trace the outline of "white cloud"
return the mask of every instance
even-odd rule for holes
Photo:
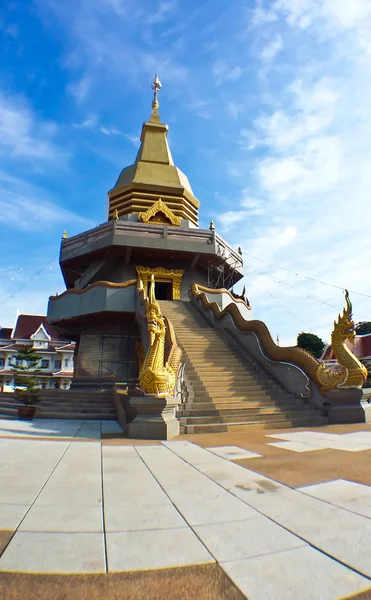
[[[96,127],[98,122],[98,116],[94,114],[89,116],[81,122],[80,123],[76,123],[73,125],[75,128],[82,129],[92,129]]]
[[[272,41],[265,46],[260,55],[263,61],[269,62],[273,60],[281,50],[283,47],[283,41],[281,35],[277,34]]]
[[[147,23],[152,24],[156,24],[160,23],[164,21],[170,12],[171,13],[176,7],[178,2],[171,0],[164,0],[159,3],[156,11],[150,15],[147,19]]]
[[[283,0],[270,5],[275,17],[257,19],[255,32],[260,43],[267,38],[263,27],[259,35],[259,25],[264,22],[273,28],[271,36],[285,34],[286,56],[275,55],[275,64],[279,77],[265,78],[258,113],[240,129],[240,154],[229,167],[229,172],[237,181],[250,180],[249,195],[263,203],[262,214],[244,212],[243,196],[235,210],[220,215],[221,222],[236,246],[242,246],[245,265],[247,294],[254,308],[254,316],[264,321],[274,334],[279,333],[282,342],[294,344],[297,332],[311,329],[328,342],[334,320],[344,304],[342,291],[314,280],[371,295],[371,284],[365,270],[371,259],[369,240],[371,174],[369,168],[371,160],[371,107],[369,100],[371,89],[369,78],[371,59],[364,41],[370,31],[371,3],[304,0]],[[371,319],[371,299],[351,292],[355,320]],[[287,32],[287,24],[294,33]]]
[[[367,0],[277,0],[274,5],[274,12],[284,14],[290,25],[298,26],[301,29],[305,29],[311,26],[325,26],[333,29],[346,30],[358,27],[363,27],[365,23],[371,16],[371,3]]]
[[[0,222],[9,228],[21,231],[35,231],[42,232],[46,227],[51,228],[60,226],[61,232],[65,229],[84,227],[89,228],[95,225],[90,219],[81,216],[47,199],[45,191],[21,179],[11,176],[4,172],[0,171]]]
[[[229,114],[233,119],[238,119],[239,115],[243,113],[245,109],[244,105],[240,103],[232,101],[227,102],[227,111]]]
[[[69,84],[68,89],[69,93],[75,98],[76,102],[81,103],[86,99],[92,87],[92,81],[90,76],[84,76],[79,80],[73,83]]]
[[[9,158],[9,154],[19,158],[34,159],[40,159],[49,161],[62,158],[62,152],[58,149],[53,140],[56,132],[56,126],[52,123],[41,122],[36,116],[23,98],[16,96],[7,96],[0,93],[0,152]]]
[[[214,64],[212,69],[212,73],[217,85],[220,85],[226,81],[236,81],[241,78],[243,73],[243,69],[238,65],[232,66],[227,63],[224,59],[218,59]]]
[[[263,5],[263,0],[256,0],[256,6],[248,12],[248,22],[253,26],[259,26],[274,22],[278,19],[276,12],[273,10],[266,9]]]

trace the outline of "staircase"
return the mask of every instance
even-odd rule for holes
[[[37,405],[35,418],[77,419],[92,420],[90,419],[112,420],[116,420],[116,410],[114,404],[112,391],[103,391],[43,390],[40,393],[40,401]],[[22,405],[17,401],[16,395],[12,393],[0,393],[0,418],[17,418],[17,408]]]
[[[173,301],[160,301],[161,311],[173,322],[178,344],[183,350],[182,362],[186,363],[185,373],[187,378],[188,398],[179,408],[178,415],[180,419],[181,433],[209,433],[243,431],[247,427],[254,425],[267,428],[306,427],[327,424],[327,419],[321,416],[319,411],[310,408],[302,400],[289,393],[256,363],[251,360],[225,333],[215,331],[189,302]]]

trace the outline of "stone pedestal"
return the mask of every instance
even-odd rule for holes
[[[140,397],[130,397],[130,406],[137,412],[136,416],[132,422],[128,423],[127,427],[129,438],[138,439],[167,440],[179,435],[180,430],[179,423],[175,416],[175,409],[177,405],[174,397],[170,397],[160,398],[152,396],[144,396]]]
[[[328,409],[329,423],[334,424],[340,424],[361,423],[366,422],[366,417],[365,412],[361,404],[363,393],[362,389],[340,389],[336,390],[333,390],[327,393],[326,397],[329,403]]]

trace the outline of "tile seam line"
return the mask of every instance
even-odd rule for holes
[[[191,466],[206,477],[211,481],[215,483],[248,506],[253,509],[259,514],[280,527],[300,540],[304,542],[309,546],[331,559],[359,575],[371,581],[371,576],[364,573],[353,567],[349,565],[343,561],[331,555],[327,552],[323,550],[296,533],[290,530],[288,527],[284,526],[273,519],[273,518],[266,515],[256,508],[257,507],[252,506],[219,483],[220,482],[215,481],[210,477],[181,457],[178,457]],[[175,452],[166,446],[165,447],[167,448],[177,456],[178,456]]]
[[[101,483],[101,487],[102,503],[101,507],[102,511],[102,525],[103,533],[104,555],[104,560],[105,572],[108,573],[108,564],[107,543],[106,530],[105,507],[104,484],[104,479],[103,456],[103,452],[102,437],[100,441],[100,465]],[[102,436],[102,422],[100,422],[100,426],[101,436]]]
[[[18,456],[16,458],[1,469],[0,468],[0,473],[1,473],[9,466],[15,463],[16,462],[26,454],[26,450]],[[10,439],[9,440],[17,439],[16,436],[10,436],[10,437],[6,439]],[[33,440],[33,441],[37,442],[41,440]],[[29,440],[23,440],[22,441],[26,442]],[[31,450],[32,452],[32,449]]]
[[[211,555],[214,560],[216,564],[219,564],[216,558],[201,539],[198,534],[194,530],[191,525],[178,508],[174,503],[171,498],[154,473],[137,450],[135,446],[136,453],[137,452],[139,457],[153,477],[166,496],[174,507],[177,512],[184,521],[189,529],[190,529],[200,542],[207,552]]]
[[[170,501],[183,520],[184,520],[188,527],[206,550],[214,560],[216,565],[218,565],[222,570],[225,576],[230,582],[233,587],[237,588],[243,597],[248,600],[244,592],[225,570],[220,563],[206,545],[188,521],[183,515],[178,508],[174,503],[151,469],[147,464],[143,458],[139,453],[136,446],[134,447],[138,455],[157,483],[163,491]],[[173,454],[179,458],[188,465],[187,461],[183,461],[185,460],[174,453]],[[163,447],[169,450],[169,448],[162,444],[162,448]],[[191,465],[189,465],[193,468],[197,471],[200,472]],[[206,476],[202,472],[202,475],[210,479]]]
[[[24,520],[35,503],[37,499],[45,487],[49,480],[52,475],[53,474],[65,455],[67,451],[70,446],[71,442],[69,442],[65,450],[57,462],[49,475],[40,489],[38,493],[19,522],[16,528],[12,537],[9,541],[5,548],[3,549],[2,554],[3,556],[14,537],[18,531],[20,526]]]
[[[250,473],[263,477],[269,481],[275,483],[287,489],[284,491],[289,491],[289,490],[300,493],[302,496],[306,496],[322,502],[327,505],[362,517],[363,518],[371,519],[371,516],[362,515],[354,511],[336,505],[323,499],[312,496],[304,492],[299,488],[292,487],[288,485],[284,484],[277,480],[266,476],[252,469],[245,468],[244,466],[237,463],[237,465],[243,468]],[[210,479],[214,482],[233,495],[244,502],[241,497],[236,496],[227,488],[220,484],[204,473],[198,467],[193,465],[178,455],[175,451],[168,447],[168,445],[162,444],[167,448],[171,450],[175,455],[181,458],[188,464]],[[246,459],[229,459],[214,453],[207,448],[202,446],[199,446],[193,442],[189,442],[193,445],[203,449],[213,456],[224,460],[228,463],[236,464],[235,460],[248,460]],[[333,482],[337,480],[329,480]],[[312,485],[318,485],[317,483]]]

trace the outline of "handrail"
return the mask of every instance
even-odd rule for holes
[[[95,242],[110,234],[121,235],[119,234],[145,235],[152,238],[163,238],[166,233],[166,238],[174,240],[185,238],[196,243],[202,243],[206,242],[211,244],[217,248],[221,247],[224,252],[225,250],[232,259],[242,266],[243,262],[241,255],[231,248],[223,238],[214,232],[207,230],[195,228],[184,229],[174,226],[152,224],[148,224],[139,222],[121,221],[111,220],[81,234],[78,234],[70,238],[63,239],[61,245],[61,254],[68,254],[63,257],[65,261],[74,256],[69,257],[68,252],[92,242]]]
[[[221,288],[215,289],[213,288],[209,288],[200,284],[194,284],[196,285],[198,290],[205,293],[206,294],[226,294],[232,299],[234,303],[239,304],[241,304],[249,310],[252,310],[251,306],[245,302],[245,301],[240,298],[236,298],[232,295],[230,291],[225,288]]]
[[[222,311],[216,302],[210,302],[201,287],[195,283],[191,285],[190,292],[191,297],[201,302],[202,306],[205,310],[210,310],[216,320],[221,320],[227,315],[231,318],[234,325],[237,329],[243,332],[254,333],[270,359],[274,361],[290,363],[298,367],[321,388],[321,384],[317,376],[317,369],[319,365],[319,361],[303,349],[296,347],[284,347],[276,345],[267,327],[263,322],[256,320],[245,320],[234,303],[229,304]]]

